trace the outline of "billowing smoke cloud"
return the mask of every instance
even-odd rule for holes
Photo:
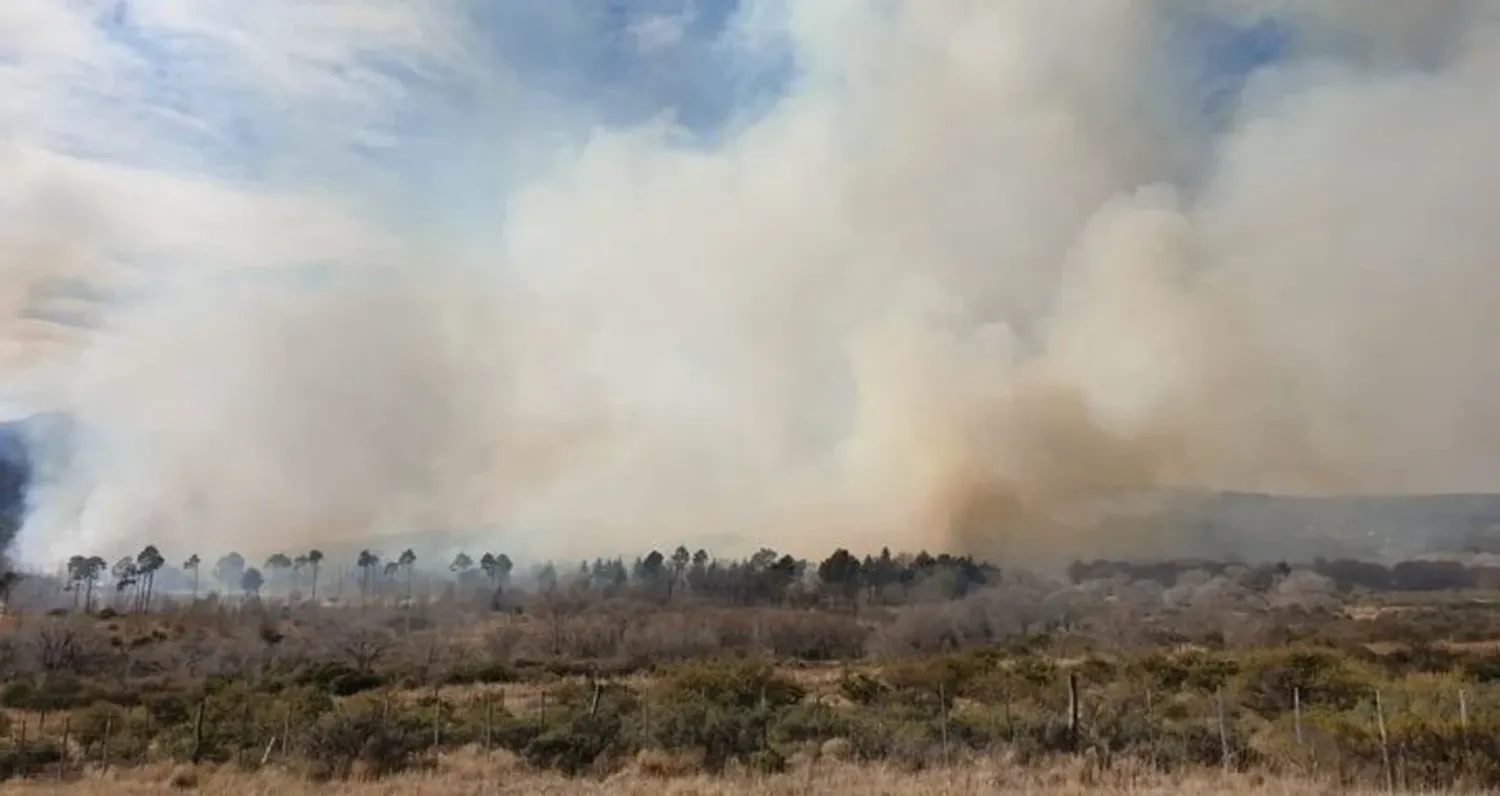
[[[1500,365],[1489,350],[1500,331],[1500,233],[1487,200],[1499,194],[1500,2],[1413,3],[1396,1],[1043,3],[1028,0],[780,3],[746,2],[719,45],[749,59],[784,42],[803,72],[769,110],[737,116],[707,142],[665,122],[601,125],[578,137],[583,112],[494,115],[494,146],[470,132],[449,156],[429,153],[433,192],[467,174],[509,174],[488,205],[468,194],[460,222],[443,223],[444,197],[410,187],[400,207],[430,211],[377,225],[235,205],[213,238],[177,256],[249,264],[326,259],[349,264],[318,274],[157,278],[121,302],[41,380],[86,429],[66,471],[40,493],[24,547],[33,559],[156,541],[171,548],[268,550],[364,538],[380,532],[486,522],[519,529],[530,552],[576,556],[722,534],[805,553],[882,544],[1040,557],[1148,544],[1149,538],[1098,538],[1087,509],[1120,491],[1188,486],[1316,492],[1492,490],[1500,480]],[[1247,30],[1272,31],[1278,57],[1239,86],[1214,81],[1246,70],[1212,45]],[[132,234],[139,222],[84,193],[90,220],[39,238],[46,245]],[[454,75],[478,73],[462,36],[430,33]],[[65,256],[12,247],[16,284]],[[683,25],[650,25],[652,47]]]

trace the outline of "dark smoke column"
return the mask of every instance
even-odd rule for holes
[[[67,449],[67,438],[71,430],[71,419],[65,415],[49,413],[34,415],[18,420],[0,423],[0,559],[9,560],[17,535],[25,521],[28,509],[27,492],[38,473],[37,452],[44,449],[62,451]]]

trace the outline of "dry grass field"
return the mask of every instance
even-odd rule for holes
[[[1182,562],[1080,565],[1064,580],[950,557],[854,556],[839,550],[825,562],[703,560],[674,573],[654,553],[634,568],[604,560],[529,591],[444,573],[451,582],[409,601],[410,583],[394,578],[362,605],[325,605],[296,595],[153,599],[112,586],[90,599],[33,578],[0,623],[0,791],[15,793],[429,794],[636,793],[648,794],[1257,793],[1457,792],[1500,784],[1500,614],[1464,586],[1478,577],[1468,569],[1401,569],[1403,584],[1421,574],[1449,599],[1380,590],[1398,571],[1356,562],[1319,562],[1310,567]]]
[[[472,748],[443,756],[434,771],[403,774],[379,780],[316,784],[295,773],[271,768],[252,772],[235,770],[233,766],[151,766],[99,774],[92,770],[84,778],[62,783],[40,779],[13,782],[0,786],[0,794],[65,794],[69,796],[128,796],[177,792],[247,796],[498,796],[502,794],[612,794],[648,796],[790,796],[794,794],[858,794],[862,796],[931,796],[973,793],[1060,794],[1294,794],[1357,793],[1306,780],[1204,770],[1165,775],[1143,766],[1118,762],[1107,770],[1099,770],[1086,760],[1062,760],[1050,766],[1014,766],[995,759],[974,760],[916,773],[888,765],[821,762],[798,765],[779,775],[753,775],[740,771],[718,776],[672,772],[668,761],[645,755],[626,769],[602,779],[577,779],[531,771],[504,752],[488,756]]]

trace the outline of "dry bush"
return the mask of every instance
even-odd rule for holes
[[[635,772],[644,777],[672,779],[690,776],[700,773],[703,767],[702,755],[693,753],[674,753],[656,749],[645,749],[638,753],[635,759],[633,768]]]

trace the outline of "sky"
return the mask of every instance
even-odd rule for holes
[[[534,172],[534,152],[549,152],[597,127],[626,127],[667,119],[685,132],[684,145],[710,145],[770,108],[798,77],[797,55],[774,21],[786,12],[777,1],[741,8],[738,0],[266,0],[13,0],[0,9],[0,121],[6,158],[31,179],[96,182],[103,194],[133,205],[105,257],[141,271],[303,264],[372,254],[367,226],[417,219],[451,233],[453,226],[482,234],[503,214],[509,192]],[[1235,24],[1186,17],[1176,49],[1197,82],[1184,97],[1210,118],[1223,113],[1246,73],[1274,58],[1282,43],[1273,23]],[[290,241],[240,247],[233,240],[248,216]],[[73,290],[77,285],[33,285],[38,304]],[[77,319],[79,312],[32,307],[33,315]],[[36,192],[12,189],[34,205]]]
[[[86,325],[91,304],[185,274],[290,267],[303,269],[374,256],[390,224],[423,225],[430,235],[493,230],[511,188],[527,178],[531,153],[550,152],[599,126],[620,127],[666,118],[705,142],[770,101],[794,76],[791,55],[773,43],[735,42],[735,0],[560,0],[541,4],[524,0],[273,0],[248,4],[219,0],[13,0],[0,9],[0,161],[13,176],[6,198],[15,226],[43,238],[32,216],[56,225],[73,224],[80,213],[109,228],[105,245],[73,255],[91,261],[86,281],[79,262],[36,278],[19,262],[5,280],[21,326],[37,321]],[[30,340],[57,332],[26,328],[12,336]]]
[[[159,523],[179,539],[302,538],[308,529],[434,526],[455,518],[579,529],[578,544],[695,532],[809,538],[812,526],[938,538],[1012,486],[1042,502],[1130,474],[1134,481],[1397,489],[1487,482],[1500,416],[1477,398],[1500,373],[1472,364],[1489,278],[1490,225],[1467,200],[1489,189],[1490,91],[1480,79],[1499,43],[1496,0],[1428,4],[1380,0],[1149,0],[1068,4],[997,0],[4,0],[0,17],[0,400],[15,413],[63,408],[93,425],[27,533],[42,548],[132,544]],[[1077,408],[1051,425],[1028,414]],[[1237,379],[1279,388],[1253,395]]]

